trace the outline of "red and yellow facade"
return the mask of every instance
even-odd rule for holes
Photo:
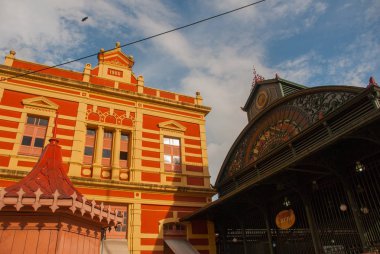
[[[177,226],[182,235],[201,253],[215,253],[214,229],[210,222],[196,221],[187,224],[179,223],[179,219],[210,202],[214,192],[210,187],[206,142],[205,117],[211,109],[203,104],[199,93],[194,97],[146,87],[142,76],[136,77],[132,70],[134,59],[121,51],[119,43],[114,49],[106,52],[102,49],[98,55],[98,65],[93,68],[87,63],[82,73],[58,68],[50,68],[39,64],[16,59],[14,50],[6,56],[4,64],[0,66],[0,188],[8,186],[17,181],[28,173],[38,160],[41,151],[53,134],[53,126],[57,124],[56,135],[62,148],[63,162],[70,178],[78,190],[90,199],[101,201],[119,209],[127,215],[124,227],[109,233],[109,238],[127,239],[128,253],[164,253],[165,237],[170,237],[171,230]]]

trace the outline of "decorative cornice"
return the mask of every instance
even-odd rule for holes
[[[175,192],[186,193],[195,193],[216,194],[215,190],[209,188],[187,187],[168,185],[163,185],[143,183],[129,182],[124,181],[110,180],[87,178],[71,176],[70,177],[71,182],[76,185],[74,186],[87,187],[106,188],[110,189],[114,188],[115,189],[126,191],[146,190],[153,191],[157,191],[171,193]],[[29,173],[26,171],[7,169],[0,169],[0,178],[12,181],[18,181]]]
[[[211,107],[183,102],[179,101],[171,100],[164,98],[158,97],[136,92],[123,90],[118,89],[89,83],[55,76],[41,73],[33,73],[26,76],[24,70],[3,65],[0,65],[0,72],[11,77],[19,75],[25,75],[17,79],[29,80],[33,82],[39,81],[48,83],[52,83],[52,85],[57,86],[67,87],[73,89],[80,90],[88,92],[98,92],[102,94],[109,94],[116,97],[123,99],[129,99],[142,101],[149,102],[158,102],[162,104],[199,112],[207,115],[211,111]],[[175,93],[181,95],[181,94]]]

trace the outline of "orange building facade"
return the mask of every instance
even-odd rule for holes
[[[0,68],[0,188],[9,186],[26,175],[36,163],[43,149],[48,143],[53,134],[53,128],[57,123],[56,136],[62,149],[63,165],[75,187],[87,197],[110,205],[126,215],[123,225],[108,232],[104,244],[103,254],[122,249],[132,253],[146,254],[173,253],[176,246],[187,246],[201,253],[215,253],[214,227],[212,223],[205,221],[179,222],[180,218],[209,203],[214,192],[210,187],[206,140],[205,117],[211,109],[203,104],[199,93],[194,97],[146,87],[142,76],[136,76],[132,71],[134,58],[122,52],[118,42],[114,50],[107,51],[101,50],[98,55],[98,65],[94,67],[87,63],[82,72],[71,71],[16,59],[14,50],[6,56],[4,64]]]

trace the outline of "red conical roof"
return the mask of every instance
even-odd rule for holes
[[[5,191],[7,192],[6,196],[18,196],[17,192],[22,188],[25,193],[23,197],[34,197],[35,193],[39,188],[42,193],[41,197],[52,196],[57,189],[60,195],[59,198],[69,198],[74,192],[78,195],[78,200],[82,200],[82,194],[77,191],[68,177],[62,165],[62,155],[61,148],[58,144],[58,140],[52,137],[49,144],[44,149],[39,160],[29,174],[19,182],[6,188]]]
[[[19,182],[4,189],[0,189],[0,213],[3,208],[8,210],[12,205],[18,212],[23,206],[33,207],[36,212],[39,208],[48,206],[54,214],[58,208],[71,210],[73,214],[84,216],[86,214],[97,220],[106,226],[115,225],[123,221],[123,216],[119,217],[117,209],[112,212],[110,206],[106,207],[102,202],[99,206],[93,199],[91,203],[80,193],[74,187],[62,165],[62,157],[61,148],[58,144],[58,140],[55,137],[49,140],[50,142],[44,149],[39,160],[29,174]],[[42,198],[45,201],[41,202]]]

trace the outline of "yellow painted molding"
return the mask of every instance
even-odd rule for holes
[[[59,106],[45,97],[39,96],[40,97],[35,97],[22,100],[23,105],[40,108],[45,108],[55,110],[57,110]]]
[[[162,122],[158,124],[159,128],[170,130],[182,132],[184,132],[186,131],[186,127],[185,127],[179,123],[173,120],[169,120],[169,121]]]
[[[154,161],[158,161],[158,162],[162,160],[160,158],[156,158],[147,156],[142,156],[141,159],[145,160]]]
[[[0,115],[0,119],[3,120],[5,120],[15,122],[21,123],[22,122],[20,118],[5,116]]]
[[[165,105],[165,107],[172,107],[178,110],[190,110],[191,114],[196,112],[201,115],[205,115],[212,109],[209,107],[192,104],[184,103],[178,101],[165,99],[138,93],[132,92],[125,93],[124,91],[115,91],[113,88],[101,87],[97,85],[90,84],[92,90],[96,93],[112,94],[112,96],[116,97],[123,98],[127,97],[145,101],[159,103]],[[29,75],[25,78],[31,83],[38,83],[45,82],[45,84],[53,86],[65,86],[69,88],[73,88],[75,90],[82,90],[85,92],[88,88],[87,86],[83,86],[83,83],[77,81],[64,79],[59,77],[52,76],[43,74],[36,73]],[[14,76],[23,73],[15,69],[7,69],[0,66],[0,70],[7,74],[6,75],[10,76]],[[54,92],[55,96],[49,95],[55,97],[59,94],[64,95],[62,94],[70,95],[70,97],[84,98],[80,95],[76,95],[68,94],[64,92]],[[18,86],[25,89],[37,90],[25,85],[19,84]],[[43,89],[36,89],[39,90],[45,90]]]

